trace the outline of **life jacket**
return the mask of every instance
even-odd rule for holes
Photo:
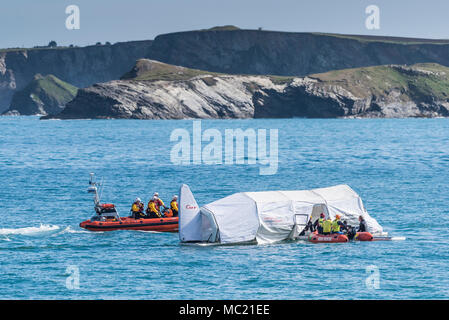
[[[158,198],[159,199],[153,200],[149,200],[152,201],[155,203],[155,206],[158,211],[160,210],[160,206],[165,206],[162,200]]]
[[[151,212],[155,213],[159,215],[159,208],[156,204],[156,200],[155,202],[152,198],[148,203],[147,209],[147,213],[149,213]]]
[[[318,221],[318,226],[322,227],[325,220],[323,219],[325,218],[319,218]]]
[[[171,209],[177,211],[178,211],[178,205],[176,200],[172,200],[174,201],[171,201],[170,206]]]
[[[335,219],[332,223],[332,232],[340,232],[340,223],[339,225],[340,220],[339,219]]]
[[[323,222],[323,232],[326,233],[330,233],[332,228],[332,221],[329,219],[328,219]]]
[[[132,207],[131,211],[132,209],[132,212],[137,213],[143,211],[142,205],[137,203],[133,203]]]

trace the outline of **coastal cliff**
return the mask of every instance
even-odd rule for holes
[[[393,65],[347,69],[303,77],[251,76],[222,74],[170,65],[151,60],[141,59],[132,70],[119,80],[96,84],[88,88],[80,89],[75,99],[68,103],[61,113],[43,118],[72,119],[96,118],[153,119],[218,118],[281,118],[298,117],[321,118],[354,117],[432,117],[449,116],[449,68],[437,64]]]
[[[243,30],[230,26],[195,31],[181,32],[159,35],[152,41],[138,41],[78,48],[18,49],[0,50],[0,113],[8,108],[14,91],[23,89],[32,79],[35,74],[52,74],[64,81],[81,88],[94,84],[118,79],[133,66],[137,59],[146,58],[190,68],[230,74],[300,76],[350,68],[394,64],[436,63],[449,67],[449,40],[441,40],[311,33],[280,32],[259,30]]]
[[[310,74],[327,72],[333,70],[391,64],[411,64],[431,62],[449,66],[449,40],[439,40],[373,36],[269,31],[261,30],[244,30],[228,27],[165,34],[157,36],[154,41],[148,58],[176,65],[180,65],[191,68],[231,74],[244,74],[298,76],[305,76]]]
[[[31,82],[36,74],[50,74],[77,87],[86,87],[98,82],[103,82],[117,79],[127,71],[131,69],[137,59],[147,56],[152,41],[137,41],[120,43],[112,45],[100,45],[84,47],[79,47],[20,49],[10,49],[0,50],[0,113],[9,108],[13,96],[15,92],[24,88]]]

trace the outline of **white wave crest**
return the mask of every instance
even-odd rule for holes
[[[11,235],[16,235],[35,236],[39,236],[53,233],[59,231],[60,227],[55,225],[50,225],[42,224],[38,227],[34,227],[12,228],[6,228],[0,229],[0,235],[8,236]]]
[[[68,226],[62,230],[61,231],[59,234],[69,233],[71,234],[86,233],[90,233],[89,231],[85,230],[77,230],[73,229],[69,226]]]

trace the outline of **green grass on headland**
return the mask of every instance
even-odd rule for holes
[[[435,63],[423,63],[410,66],[388,65],[359,68],[339,70],[318,74],[311,75],[308,77],[317,79],[328,85],[338,85],[350,91],[354,94],[360,97],[365,97],[369,95],[383,95],[391,91],[391,89],[396,89],[400,92],[410,92],[414,95],[425,96],[432,96],[438,99],[446,99],[449,95],[449,68]]]

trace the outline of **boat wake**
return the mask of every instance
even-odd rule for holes
[[[4,228],[0,229],[0,235],[4,237],[4,240],[8,241],[9,239],[10,241],[9,236],[20,235],[26,236],[35,237],[50,235],[56,233],[60,231],[60,227],[55,225],[52,225],[42,224],[38,227],[34,227],[12,228]]]
[[[68,226],[56,234],[60,235],[58,234],[64,234],[68,233],[71,234],[86,233],[90,233],[89,231],[81,229],[80,230],[76,230],[69,226]]]

